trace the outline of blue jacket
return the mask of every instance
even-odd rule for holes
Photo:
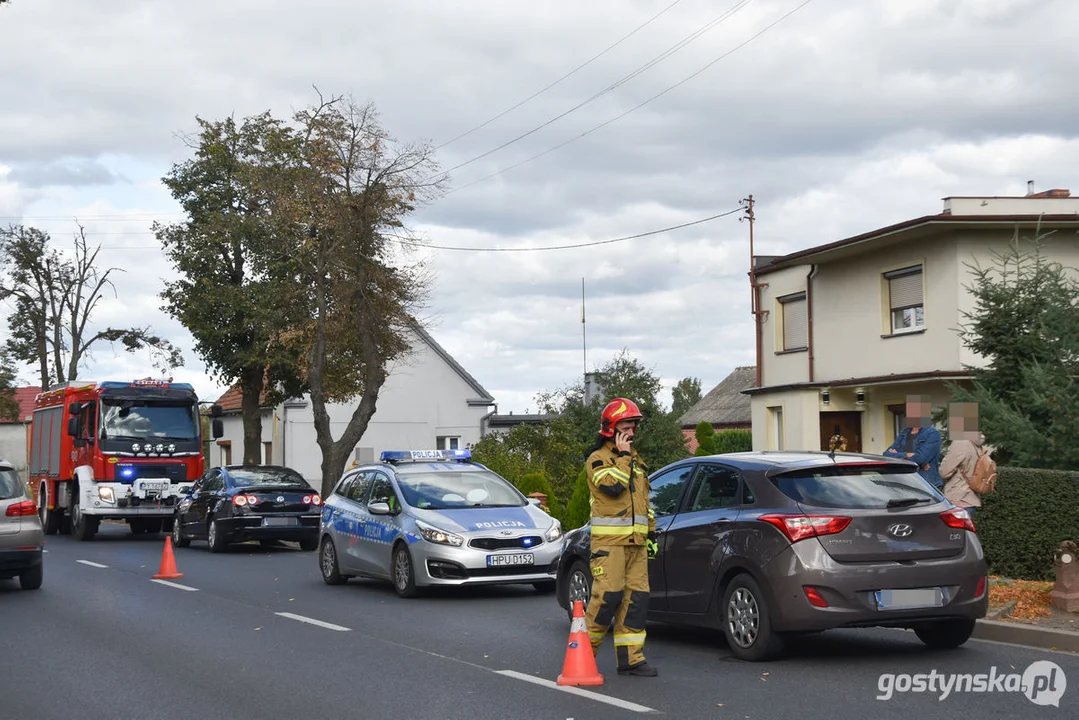
[[[944,483],[939,473],[939,465],[942,442],[939,430],[932,426],[920,427],[919,432],[915,435],[912,450],[913,456],[909,459],[918,464],[919,468],[928,465],[928,469],[920,469],[919,474],[937,488],[942,488]],[[904,458],[907,452],[906,448],[907,440],[911,433],[911,428],[904,428],[896,438],[894,443],[882,454]]]

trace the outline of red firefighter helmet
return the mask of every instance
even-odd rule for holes
[[[623,420],[639,420],[643,417],[638,407],[633,401],[622,398],[614,398],[604,409],[601,416],[601,424],[600,435],[610,438],[614,436],[616,423]]]

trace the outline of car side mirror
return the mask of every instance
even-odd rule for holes
[[[391,515],[391,510],[389,504],[384,502],[377,502],[369,505],[368,510],[374,515]]]
[[[538,498],[530,497],[526,498],[530,504],[537,507],[541,506],[541,504]]]

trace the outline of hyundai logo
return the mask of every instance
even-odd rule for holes
[[[504,536],[511,536],[513,533],[513,531],[508,530],[504,530],[500,533]]]
[[[899,538],[907,537],[911,535],[914,529],[908,524],[897,523],[888,527],[888,533],[893,536]]]

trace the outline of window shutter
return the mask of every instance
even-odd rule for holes
[[[893,310],[923,305],[922,286],[923,273],[919,270],[901,275],[889,278],[890,300],[890,308]]]
[[[784,350],[807,347],[808,343],[807,318],[807,308],[805,296],[798,299],[789,301],[783,303],[783,340]]]

